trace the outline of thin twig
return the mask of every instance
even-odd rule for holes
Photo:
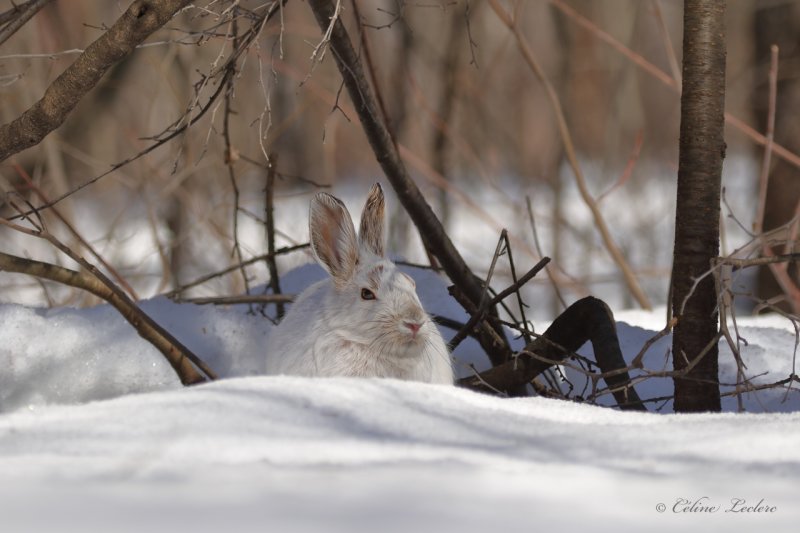
[[[229,72],[226,76],[226,86],[224,100],[223,131],[223,136],[225,144],[225,163],[228,169],[228,175],[234,197],[234,205],[232,215],[232,229],[233,243],[231,254],[235,254],[237,260],[240,267],[240,271],[246,295],[250,293],[249,278],[245,267],[239,238],[239,226],[238,222],[240,203],[240,193],[234,168],[234,164],[238,158],[238,152],[231,143],[230,124],[230,116],[232,112],[232,100],[234,96],[234,81],[237,71],[237,65],[235,61],[226,63]],[[237,21],[235,17],[231,22],[231,32],[234,50],[238,48],[240,40]]]
[[[309,4],[321,29],[329,36],[331,48],[339,70],[371,147],[378,161],[402,204],[417,227],[426,249],[433,253],[453,283],[460,288],[473,305],[480,301],[483,289],[455,247],[419,189],[409,175],[386,124],[381,119],[374,96],[366,79],[363,67],[353,47],[347,31],[338,16],[338,2],[335,7],[330,0],[309,0]],[[501,353],[511,353],[504,331],[500,328],[494,332],[503,341]],[[494,346],[484,346],[488,353],[498,353]]]
[[[0,252],[0,270],[22,273],[51,280],[88,291],[114,306],[143,338],[149,342],[162,353],[178,375],[182,383],[186,385],[204,382],[206,378],[195,369],[192,364],[198,368],[210,379],[216,379],[216,375],[202,360],[159,325],[143,311],[120,289],[97,269],[50,234],[44,231],[31,230],[17,225],[5,219],[0,218],[0,223],[27,234],[45,239],[86,269],[88,274],[79,273],[56,265],[21,258]]]
[[[524,340],[526,344],[530,343],[531,341],[527,326],[529,323],[525,314],[525,307],[528,307],[523,301],[520,291],[521,287],[520,285],[515,292],[517,299],[517,303],[520,314],[520,322],[526,326],[522,331]],[[500,234],[505,241],[505,246],[508,257],[512,283],[516,284],[518,281],[515,264],[514,263],[511,244],[509,241],[507,232]]]
[[[542,250],[534,217],[530,197],[526,195],[526,206],[537,253],[544,258],[545,255]],[[546,275],[547,275],[554,293],[561,304],[563,309],[566,309],[568,306],[561,292],[560,287],[550,267],[545,268]]]
[[[681,91],[681,85],[668,74],[600,28],[562,0],[549,0],[550,4],[571,19],[580,26],[584,28],[627,58],[644,71],[677,93]],[[762,146],[766,145],[767,140],[765,136],[729,112],[725,112],[724,117],[726,123],[731,125],[753,141]],[[800,168],[800,156],[774,142],[773,149],[774,154],[794,166]]]
[[[581,197],[591,212],[597,228],[610,255],[621,271],[626,284],[631,293],[643,309],[652,309],[652,305],[641,287],[635,274],[614,240],[596,201],[591,195],[577,157],[573,141],[560,102],[558,95],[537,60],[527,40],[521,31],[515,19],[500,5],[499,0],[489,0],[489,4],[502,23],[511,31],[515,38],[520,52],[528,65],[544,87],[552,108],[556,116],[559,131],[567,158],[573,172]]]
[[[74,107],[100,80],[108,69],[126,57],[146,38],[163,25],[188,4],[191,0],[153,0],[146,3],[136,2],[104,33],[87,48],[47,89],[43,97],[20,116],[11,122],[0,127],[0,162],[20,151],[37,144],[47,135],[62,124]]]
[[[632,361],[630,367],[639,369],[643,368],[643,359],[645,355],[656,342],[662,338],[670,334],[672,330],[679,320],[673,317],[662,330],[657,333],[647,340]]]
[[[311,55],[312,66],[322,61],[331,39],[334,28],[339,19],[341,11],[341,0],[336,0],[336,3],[332,13],[326,22],[327,26],[324,30],[323,38],[314,48]]]
[[[9,10],[0,15],[0,24],[6,24],[0,31],[0,46],[6,41],[18,30],[23,26],[44,7],[53,0],[31,0],[20,5],[15,5]]]
[[[487,301],[486,297],[490,286],[498,258],[502,253],[503,237],[506,231],[503,230],[498,240],[486,278],[483,284],[484,290],[477,306],[477,310],[466,324],[455,335],[448,344],[448,349],[452,352],[467,336],[483,317],[486,311],[492,307],[487,306]]]
[[[664,16],[661,4],[661,0],[652,0],[652,4],[658,21],[659,30],[661,34],[664,43],[664,47],[670,68],[672,76],[678,86],[680,86],[682,76],[680,67]]]
[[[732,268],[728,265],[725,265],[716,271],[714,276],[715,288],[717,295],[717,305],[719,313],[719,329],[733,355],[737,366],[736,397],[739,412],[744,412],[744,400],[740,392],[742,384],[749,381],[745,373],[747,367],[742,359],[739,342],[740,338],[736,321],[736,315],[732,311],[734,308],[733,302],[734,296],[730,289]],[[728,320],[729,314],[733,321],[735,330],[737,331],[737,341],[733,340],[728,324]]]
[[[223,276],[240,269],[241,265],[235,264],[219,271],[207,274],[170,291],[164,294],[165,297],[174,298],[189,289],[197,286],[219,277]],[[309,243],[280,248],[272,255],[276,256],[309,248]],[[270,254],[263,254],[249,259],[243,262],[244,266],[248,266],[259,262],[267,260]]]
[[[265,227],[268,251],[266,261],[270,277],[269,284],[273,295],[280,295],[281,293],[279,274],[276,261],[275,244],[274,201],[274,194],[277,160],[277,155],[273,153],[269,157],[269,162],[266,175],[265,202]],[[285,309],[282,301],[276,301],[276,313],[279,321],[284,315]]]
[[[99,254],[96,250],[77,230],[62,214],[59,210],[54,207],[50,210],[80,243],[112,276],[128,293],[135,300],[140,299],[133,288],[118,271]],[[19,176],[23,178],[27,185],[38,197],[42,202],[47,203],[49,202],[48,198],[42,190],[33,181],[26,171],[19,165],[15,163],[13,166]]]
[[[758,234],[762,233],[766,201],[767,191],[772,151],[773,153],[774,132],[776,112],[777,88],[778,60],[779,51],[778,46],[773,44],[770,48],[770,66],[768,78],[769,91],[768,100],[768,111],[765,137],[766,141],[761,167],[758,184],[758,196],[757,209],[753,225],[753,233]]]
[[[294,294],[252,294],[248,295],[221,296],[215,297],[194,297],[177,299],[176,301],[184,303],[191,303],[199,305],[213,305],[264,304],[274,304],[281,305],[293,302],[296,297]]]
[[[487,310],[492,308],[507,297],[517,291],[529,281],[549,263],[550,259],[545,257],[531,269],[514,283],[499,293],[489,301],[478,307],[476,307],[470,319],[459,334],[450,341],[449,346],[453,349],[462,341],[466,334],[474,328],[484,317]]]
[[[219,84],[204,106],[200,105],[195,114],[191,116],[196,107],[194,102],[178,120],[173,123],[160,134],[150,138],[155,142],[133,156],[112,165],[110,169],[87,180],[48,203],[37,207],[37,209],[45,209],[57,204],[120,169],[152,152],[183,133],[201,119],[214,104],[227,87],[227,77],[231,72],[224,65],[203,78],[198,85],[204,87],[216,76],[221,76]],[[225,63],[236,62],[257,39],[267,22],[279,11],[279,8],[286,0],[275,2],[263,16],[263,20],[256,22],[242,39],[238,48],[233,50]],[[65,90],[58,78],[48,89],[44,98],[21,117],[9,124],[0,127],[0,162],[8,156],[3,156],[5,143],[4,136],[8,127],[9,135],[18,135],[17,130],[21,126],[14,126],[17,122],[30,120],[27,114],[37,110],[44,100],[53,96],[48,96],[50,91],[58,89],[55,94]],[[87,68],[85,64],[88,60],[82,58],[91,51],[99,38],[68,69],[74,68],[79,69]],[[57,116],[59,123],[52,126],[54,130],[66,117]],[[30,215],[31,211],[11,217],[11,221],[24,215]],[[78,100],[69,104],[75,106]],[[65,115],[72,108],[64,110]],[[200,97],[198,93],[194,100]]]
[[[800,262],[800,253],[790,253],[792,254],[771,255],[771,256],[746,259],[731,257],[720,257],[715,260],[715,264],[725,264],[730,265],[738,269],[761,266],[772,264],[790,262]]]

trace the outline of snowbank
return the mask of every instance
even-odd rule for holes
[[[625,413],[606,408],[537,398],[500,399],[450,387],[382,380],[312,379],[262,376],[270,321],[244,307],[203,307],[156,298],[141,306],[227,379],[183,389],[166,361],[109,307],[46,310],[0,304],[0,521],[3,531],[382,531],[529,531],[541,529],[611,531],[672,531],[676,528],[785,531],[800,518],[795,495],[800,473],[800,413],[694,415],[690,416]],[[741,331],[750,343],[743,350],[749,373],[767,382],[789,374],[796,340],[788,322],[771,319],[740,320]],[[661,325],[663,314],[623,313],[618,327],[624,354],[629,361]],[[426,309],[462,321],[464,314],[448,297],[442,281],[430,272],[413,270]],[[746,397],[747,410],[800,411],[797,392],[764,392]],[[286,292],[298,292],[322,273],[305,266],[288,274],[282,283]],[[471,340],[457,349],[458,371],[465,376],[469,364],[487,365]],[[672,393],[669,379],[646,381],[638,387],[643,398]],[[669,342],[666,337],[649,351],[645,366],[661,369]],[[721,353],[724,379],[736,373],[729,353]]]
[[[139,337],[114,309],[106,305],[85,309],[61,308],[47,311],[6,303],[0,309],[0,413],[55,403],[76,404],[133,393],[180,388],[180,382],[161,354]],[[247,306],[218,307],[181,304],[159,297],[141,303],[143,309],[225,378],[262,375],[265,369],[267,339],[272,326],[270,321],[257,312],[250,313]],[[741,347],[747,375],[756,383],[771,383],[793,372],[796,336],[790,321],[774,317],[739,318],[740,333],[748,342]],[[664,312],[658,310],[650,313],[634,311],[618,313],[618,333],[626,361],[631,361],[664,324]],[[404,268],[415,278],[422,303],[430,313],[445,316],[462,323],[468,320],[464,310],[448,295],[444,280],[432,272],[415,268]],[[800,411],[800,392],[795,388],[788,393],[780,388],[742,395],[743,409],[752,412],[779,412]],[[489,367],[489,362],[476,342],[468,338],[454,353],[456,373],[462,377]],[[288,293],[296,293],[326,275],[318,265],[306,265],[290,271],[282,280],[282,289]],[[652,346],[646,354],[643,365],[650,370],[670,370],[669,349],[672,340],[668,335]],[[651,378],[636,386],[644,399],[672,396],[671,378]],[[734,358],[725,344],[721,343],[720,365],[722,383],[737,382],[737,370]],[[566,370],[575,394],[589,395],[585,376]],[[649,408],[671,413],[672,401],[650,403]],[[737,397],[724,397],[724,411],[738,410]],[[607,395],[598,397],[599,404],[614,405],[613,397]],[[444,339],[450,339],[456,332],[441,326]],[[591,348],[587,345],[579,352],[593,358]],[[547,325],[540,324],[535,329],[543,332]],[[523,341],[515,339],[517,347]]]
[[[800,469],[800,414],[667,416],[623,413],[608,409],[537,398],[503,400],[450,387],[381,380],[263,377],[226,380],[189,389],[134,395],[75,407],[55,406],[0,417],[0,510],[11,531],[143,531],[179,529],[200,531],[528,531],[545,527],[574,531],[578,527],[599,531],[640,530],[645,521],[649,530],[666,531],[677,527],[785,531],[800,517],[795,495]],[[734,497],[776,508],[774,512],[726,513]],[[679,498],[703,499],[705,505],[722,507],[715,513],[680,513]],[[668,508],[662,514],[656,510],[660,502]]]

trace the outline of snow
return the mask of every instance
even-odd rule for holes
[[[798,516],[794,493],[800,469],[800,414],[668,416],[624,413],[602,408],[538,398],[504,400],[450,387],[384,380],[257,377],[226,380],[194,388],[125,396],[113,400],[11,413],[0,419],[0,506],[13,531],[60,525],[64,519],[76,531],[116,531],[167,530],[180,524],[183,530],[304,531],[529,530],[530,526],[567,528],[589,526],[598,531],[626,530],[646,521],[658,532],[680,523],[744,531],[755,526],[785,531]],[[702,498],[725,507],[733,497],[755,503],[762,498],[778,511],[762,516],[735,516],[722,510],[710,516],[678,516],[670,510],[662,516],[655,509],[659,502],[672,507],[679,497]]]
[[[797,373],[795,362],[797,351],[797,334],[792,322],[778,315],[737,317],[737,329],[742,340],[738,348],[746,368],[744,372],[754,385],[772,383]],[[652,312],[628,311],[617,313],[616,317],[621,346],[626,361],[630,361],[638,354],[645,342],[653,336],[655,331],[663,326],[666,313],[663,307]],[[745,410],[752,412],[777,412],[800,411],[800,391],[795,387],[788,392],[780,387],[742,394],[742,403]],[[671,336],[666,336],[652,345],[644,358],[644,368],[671,370],[672,362],[667,356],[671,343]],[[725,341],[721,341],[719,347],[720,383],[733,384],[737,382],[737,364],[731,349]],[[640,388],[646,398],[672,395],[672,383],[670,378],[649,378]],[[737,398],[732,395],[722,398],[723,411],[736,411],[738,407]],[[733,391],[735,387],[729,385],[720,387],[723,393]],[[664,407],[668,413],[673,408],[670,401]],[[733,324],[729,324],[730,333],[735,336]],[[609,397],[603,403],[607,405],[613,405]],[[583,353],[591,354],[590,348]],[[632,376],[641,375],[637,371]]]
[[[270,321],[244,306],[217,307],[180,304],[159,297],[142,303],[143,309],[211,365],[224,380],[183,389],[168,364],[110,307],[48,310],[0,304],[0,514],[3,531],[432,531],[528,531],[539,529],[613,531],[695,529],[788,531],[800,519],[795,493],[800,474],[800,401],[797,393],[763,391],[743,399],[749,413],[683,415],[623,412],[603,407],[540,398],[500,399],[452,387],[374,379],[309,379],[262,375]],[[749,374],[768,383],[792,373],[795,336],[791,323],[779,317],[738,319]],[[665,322],[661,312],[617,312],[619,336],[628,361]],[[465,316],[448,296],[443,280],[431,272],[410,268],[426,309],[461,321]],[[317,267],[305,266],[288,273],[282,280],[284,291],[297,292],[323,275]],[[474,343],[466,342],[456,351],[458,373],[466,376],[469,364],[486,365]],[[668,379],[651,379],[638,386],[643,398],[672,393]],[[662,368],[669,338],[652,346],[645,361],[647,368]],[[735,498],[747,501],[738,507],[775,508],[773,512],[726,513]],[[736,375],[730,352],[721,351],[722,376]],[[715,512],[682,512],[693,507],[713,507]],[[736,399],[729,399],[725,410],[735,411]]]

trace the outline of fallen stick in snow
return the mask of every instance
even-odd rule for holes
[[[57,282],[87,291],[109,303],[134,327],[141,337],[149,342],[162,353],[176,372],[184,385],[206,382],[207,378],[196,369],[194,364],[211,379],[216,379],[214,372],[197,356],[154,321],[119,289],[108,285],[93,274],[79,272],[48,263],[18,257],[0,252],[0,271],[21,273]]]

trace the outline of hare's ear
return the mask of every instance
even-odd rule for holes
[[[380,257],[384,257],[384,233],[385,205],[383,192],[380,184],[376,183],[370,190],[361,217],[359,232],[359,241],[361,248],[366,250]]]
[[[332,276],[336,285],[340,286],[351,279],[356,267],[358,256],[357,238],[352,220],[343,203],[338,199],[326,193],[318,193],[311,201],[309,217],[310,239],[312,249],[318,261]]]

